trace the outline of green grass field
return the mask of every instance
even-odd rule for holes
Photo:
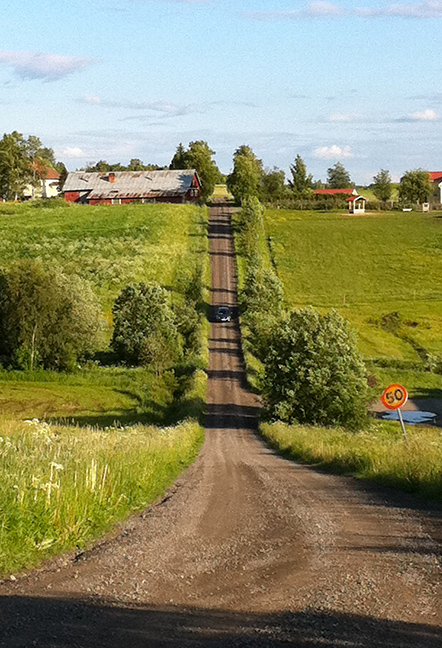
[[[92,283],[108,316],[114,299],[124,286],[132,282],[153,280],[173,290],[177,289],[181,277],[191,273],[192,269],[206,251],[206,208],[188,205],[153,204],[103,205],[94,206],[67,204],[61,201],[48,202],[10,203],[0,204],[0,269],[6,269],[15,259],[40,257],[46,265],[59,265],[67,274],[76,273]]]
[[[196,206],[160,204],[156,205],[88,206],[69,204],[59,201],[0,204],[0,268],[6,269],[15,261],[22,258],[41,258],[47,266],[59,265],[67,274],[76,273],[89,280],[100,299],[107,324],[102,350],[106,350],[111,333],[111,308],[114,300],[124,286],[131,282],[155,280],[169,289],[172,300],[178,300],[186,278],[190,277],[195,267],[202,265],[207,280],[207,210]],[[143,369],[93,367],[69,376],[40,371],[30,375],[19,372],[0,372],[0,412],[21,417],[70,417],[88,424],[107,424],[116,419],[160,424],[169,421],[171,404],[181,389],[180,381],[169,373],[159,378]]]
[[[266,232],[272,239],[272,249],[285,290],[286,301],[292,306],[312,305],[322,308],[336,308],[351,322],[358,332],[360,349],[367,359],[386,358],[419,362],[420,356],[416,349],[419,345],[432,354],[442,354],[442,217],[436,214],[402,213],[388,213],[353,217],[336,213],[323,213],[268,210],[266,214]],[[401,318],[401,328],[398,335],[388,331],[380,322],[382,316],[397,311]]]

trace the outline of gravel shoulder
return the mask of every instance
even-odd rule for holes
[[[259,401],[248,389],[243,367],[238,319],[211,325],[207,428],[206,440],[200,455],[162,502],[129,520],[118,533],[78,557],[63,557],[40,570],[0,584],[0,646],[62,648],[181,646],[275,646],[284,645],[334,647],[438,647],[442,645],[442,509],[411,497],[348,478],[328,474],[278,457],[256,434]],[[221,203],[211,209],[212,306],[224,304],[237,308],[233,239],[230,226],[231,208]]]

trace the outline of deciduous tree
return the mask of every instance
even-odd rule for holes
[[[52,369],[70,369],[82,354],[95,349],[101,326],[101,311],[98,300],[89,284],[84,280],[76,276],[68,276],[56,269],[45,270],[41,261],[26,259],[16,264],[11,270],[0,277],[0,309],[1,353],[6,360],[23,368],[33,369],[38,365]]]
[[[391,177],[388,170],[381,169],[377,175],[373,177],[373,182],[372,189],[374,194],[381,202],[385,202],[390,200],[393,191],[391,181]]]
[[[174,363],[180,352],[180,342],[177,328],[175,324],[173,311],[169,304],[166,290],[157,284],[138,283],[134,285],[129,285],[124,288],[116,300],[112,309],[114,320],[114,330],[111,345],[119,359],[133,365],[151,365],[158,374]]]
[[[429,172],[422,169],[407,171],[401,179],[398,192],[399,194],[399,201],[403,204],[413,204],[426,202],[431,194],[432,190]]]
[[[271,415],[284,421],[324,425],[341,425],[351,428],[360,428],[366,417],[367,382],[365,376],[365,366],[357,349],[354,334],[345,320],[335,311],[322,315],[316,310],[311,308],[292,312],[287,318],[277,323],[269,337],[267,352],[264,360],[265,370],[263,390]]]
[[[262,172],[260,184],[260,199],[265,202],[277,201],[285,196],[287,189],[285,182],[285,175],[284,171],[280,170],[276,167],[271,170],[267,169]]]
[[[235,151],[234,158],[234,165],[232,173],[227,178],[227,189],[231,192],[238,203],[242,203],[244,199],[258,196],[262,171],[262,161],[258,159],[250,147],[246,145],[242,145]]]
[[[333,189],[346,188],[353,186],[351,180],[349,173],[342,164],[341,162],[337,162],[334,166],[329,168],[327,171],[328,175],[327,180],[328,187]]]

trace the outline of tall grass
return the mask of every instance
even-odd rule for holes
[[[407,427],[408,443],[404,443],[398,422],[374,422],[371,430],[351,433],[338,428],[325,428],[278,423],[263,424],[261,429],[264,437],[280,451],[292,458],[319,465],[340,473],[349,473],[359,477],[373,480],[411,492],[442,501],[442,431],[436,428]]]
[[[5,574],[36,565],[43,559],[74,547],[81,548],[132,512],[140,510],[162,493],[195,457],[203,439],[203,429],[195,422],[183,422],[179,426],[160,429],[138,425],[124,428],[116,427],[101,430],[94,428],[61,428],[35,420],[21,423],[4,421],[0,423],[0,555],[0,573]]]

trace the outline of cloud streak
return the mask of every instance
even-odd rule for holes
[[[66,56],[58,54],[43,53],[24,51],[0,51],[0,63],[11,68],[16,76],[23,80],[42,80],[45,82],[50,82],[57,81],[76,72],[86,69],[97,61],[88,57]]]
[[[145,102],[139,102],[127,100],[111,100],[103,99],[97,95],[86,95],[78,101],[91,105],[100,106],[106,108],[114,108],[138,111],[148,111],[159,112],[165,117],[173,117],[197,113],[202,113],[206,112],[205,107],[197,104],[179,105],[172,102],[165,101]]]
[[[236,102],[216,101],[198,104],[196,103],[180,105],[173,102],[165,101],[143,102],[127,100],[116,100],[102,99],[99,95],[88,94],[78,100],[81,103],[107,108],[128,110],[142,113],[146,111],[150,112],[159,113],[162,119],[193,114],[202,114],[207,113],[210,109],[218,107],[224,107],[230,105],[241,106],[251,108],[256,107],[250,102]],[[128,120],[147,118],[145,115],[135,115],[124,118]]]
[[[393,3],[386,7],[373,8],[369,7],[359,7],[352,9],[347,9],[338,4],[326,1],[315,1],[307,3],[303,9],[287,10],[278,10],[245,12],[242,14],[245,18],[264,21],[289,20],[323,19],[353,17],[368,18],[394,18],[429,19],[442,18],[442,0],[423,0],[419,2],[403,2]]]

